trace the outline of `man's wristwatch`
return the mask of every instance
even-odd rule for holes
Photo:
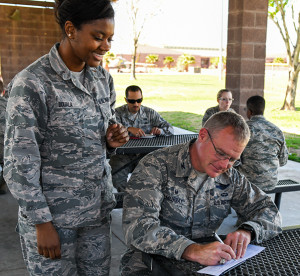
[[[253,227],[249,225],[245,224],[241,225],[238,229],[239,230],[245,230],[250,232],[251,236],[251,241],[255,239],[255,235],[256,235]]]

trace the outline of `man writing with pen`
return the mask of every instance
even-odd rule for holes
[[[259,243],[276,235],[281,232],[281,218],[278,210],[271,199],[258,188],[252,184],[234,168],[250,137],[249,129],[245,121],[240,115],[230,112],[219,112],[212,116],[199,131],[198,138],[185,144],[177,145],[152,152],[141,160],[132,175],[125,192],[123,208],[123,228],[128,249],[121,259],[121,275],[141,275],[149,270],[142,262],[142,252],[162,255],[169,258],[183,259],[197,262],[204,265],[217,265],[233,259],[238,259],[244,255],[250,241],[254,240]],[[218,241],[204,244],[194,243],[194,239],[213,236],[223,221],[228,216],[231,207],[235,210],[241,222],[236,231],[228,234],[223,244]]]

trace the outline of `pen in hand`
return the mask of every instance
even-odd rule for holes
[[[220,243],[224,244],[224,243],[221,238],[220,238],[216,232],[214,234],[215,239],[219,241]]]
[[[220,238],[216,232],[214,234],[215,239],[219,241],[220,243],[224,244],[224,243],[221,238]],[[226,260],[223,258],[222,257],[219,263],[222,265],[226,263]]]
[[[214,235],[215,239],[219,241],[220,243],[224,244],[223,240],[219,237],[219,236],[215,231]],[[221,259],[220,264],[223,264],[227,261],[225,259]]]

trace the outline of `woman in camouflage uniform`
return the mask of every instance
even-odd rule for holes
[[[204,126],[205,122],[214,114],[221,111],[228,111],[235,112],[234,109],[230,108],[231,105],[234,99],[233,99],[231,91],[227,89],[221,89],[217,94],[217,99],[218,105],[214,107],[208,108],[205,113],[202,120],[202,126]]]
[[[30,275],[109,275],[110,261],[110,211],[115,207],[115,201],[112,193],[111,170],[106,158],[106,150],[110,151],[128,141],[128,133],[124,127],[115,123],[114,106],[116,97],[112,77],[100,65],[101,57],[110,49],[114,30],[114,11],[109,0],[65,0],[56,2],[56,16],[63,33],[62,41],[54,45],[48,54],[42,57],[18,74],[9,86],[9,98],[7,108],[8,118],[6,128],[4,177],[13,195],[19,202],[19,214],[17,230],[20,235],[24,259]]]

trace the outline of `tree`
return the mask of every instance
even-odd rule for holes
[[[108,72],[109,71],[109,67],[108,66],[111,60],[113,60],[117,57],[116,56],[113,52],[108,51],[108,53],[107,51],[103,57],[103,60],[105,64],[105,68]]]
[[[210,63],[214,68],[218,68],[218,66],[220,58],[218,57],[214,57],[210,58]],[[226,57],[222,56],[223,69],[226,65]]]
[[[184,71],[188,72],[188,68],[190,64],[194,64],[196,62],[195,57],[188,54],[185,54],[181,55],[178,59],[178,64],[184,67]]]
[[[273,63],[285,63],[284,58],[280,57],[276,57],[278,58],[274,58]]]
[[[148,54],[150,55],[146,56],[146,63],[154,64],[155,63],[158,61],[158,55],[152,54]]]
[[[295,14],[297,14],[294,9],[294,0],[269,0],[269,17],[275,24],[278,28],[285,44],[288,59],[287,61],[289,68],[289,77],[283,105],[280,110],[295,110],[295,104],[297,84],[300,67],[299,57],[300,49],[300,11],[298,11],[298,18],[295,18]],[[289,30],[287,22],[291,18],[293,27]],[[291,16],[287,15],[290,11]]]
[[[139,0],[126,0],[127,8],[129,17],[132,25],[133,45],[132,65],[131,68],[131,78],[136,79],[135,71],[136,69],[137,50],[138,46],[138,42],[140,38],[142,31],[144,28],[146,21],[155,16],[159,11],[159,1]]]
[[[167,56],[167,58],[166,56],[163,62],[163,63],[167,65],[167,66],[169,70],[171,68],[171,64],[175,61],[173,57],[171,56]]]

